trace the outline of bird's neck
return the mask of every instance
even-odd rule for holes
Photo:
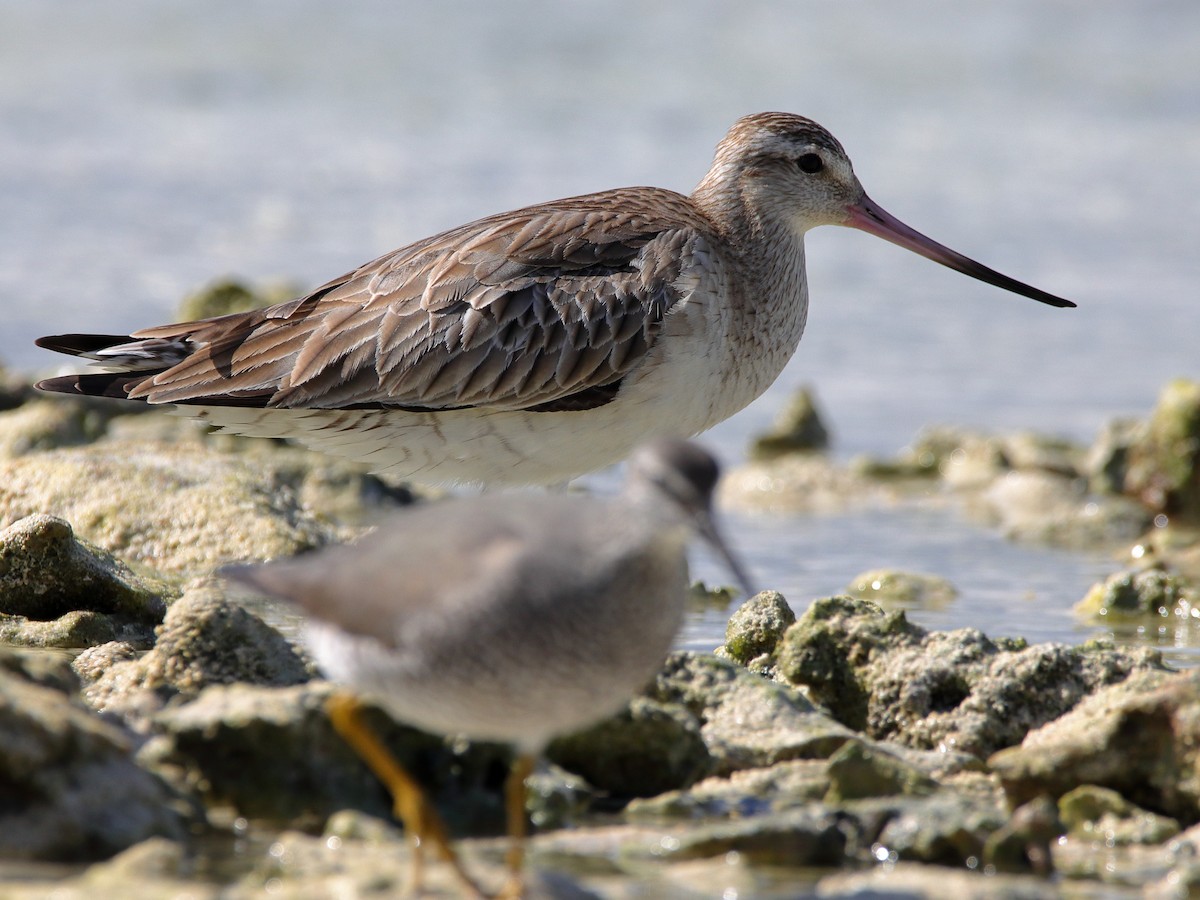
[[[720,166],[715,166],[692,194],[693,203],[704,213],[721,239],[721,256],[732,272],[728,310],[732,319],[726,351],[731,357],[729,383],[724,387],[737,395],[737,403],[744,405],[764,391],[775,380],[797,348],[806,324],[808,303],[803,235],[793,222],[780,217],[771,206],[745,188],[745,179],[726,178]],[[747,357],[755,361],[750,367],[742,364]]]

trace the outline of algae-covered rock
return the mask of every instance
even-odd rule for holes
[[[789,809],[823,799],[829,788],[828,761],[819,759],[793,759],[767,766],[741,770],[725,775],[708,777],[687,788],[664,792],[652,797],[634,799],[625,809],[625,816],[633,821],[673,819],[692,821],[703,818],[742,818]]]
[[[391,802],[384,787],[331,727],[325,707],[334,687],[324,681],[286,687],[271,687],[241,684],[211,685],[189,702],[164,709],[154,717],[154,727],[162,734],[148,743],[141,755],[143,763],[202,796],[207,806],[226,807],[240,816],[306,825],[317,824],[339,809],[355,808],[377,816],[390,817]],[[501,788],[507,767],[507,751],[490,744],[474,743],[457,750],[445,740],[395,723],[374,705],[366,703],[364,721],[436,802],[446,793],[455,797],[453,809],[442,808],[453,827],[492,831],[502,822]]]
[[[165,584],[137,574],[109,553],[76,536],[69,522],[53,516],[34,514],[15,522],[0,532],[0,612],[42,620],[52,619],[74,610],[89,610],[151,625],[161,622],[165,609],[164,598],[171,593]]]
[[[878,569],[865,572],[852,579],[846,591],[849,596],[874,602],[884,606],[892,605],[908,608],[938,608],[948,605],[957,597],[957,591],[951,582],[939,576],[886,569]]]
[[[690,785],[709,772],[712,765],[711,756],[700,734],[700,723],[686,710],[644,697],[633,698],[626,711],[577,733],[560,737],[551,742],[545,753],[549,759],[566,770],[578,774],[594,787],[620,798],[648,796]]]
[[[990,485],[983,494],[978,508],[990,522],[998,525],[1007,536],[1016,539],[1073,548],[1109,546],[1136,539],[1151,523],[1151,515],[1142,505],[1123,497],[1088,494],[1085,479],[1045,471],[1011,471]]]
[[[31,682],[0,666],[0,857],[11,859],[80,860],[102,858],[153,835],[182,838],[186,819],[175,807],[175,797],[163,782],[134,764],[132,735],[79,705],[54,688]]]
[[[1145,430],[1129,448],[1123,487],[1125,493],[1136,497],[1151,508],[1192,520],[1200,520],[1200,382],[1178,379],[1167,384],[1163,389]]]
[[[1200,777],[1197,773],[1197,748],[1200,744],[1200,676],[1193,672],[1174,674],[1151,670],[1133,673],[1124,683],[1112,685],[1083,700],[1071,712],[1029,733],[1020,745],[1000,751],[988,760],[1012,802],[1021,804],[1041,794],[1057,798],[1082,785],[1095,785],[1116,791],[1133,804],[1188,825],[1200,820]]]
[[[28,453],[60,447],[91,443],[104,433],[108,417],[93,404],[58,400],[50,398],[39,398],[0,413],[0,458],[17,457]]]
[[[952,866],[962,866],[972,859],[980,860],[988,837],[1004,825],[1008,818],[1001,804],[947,791],[939,791],[927,796],[905,797],[899,802],[893,798],[885,798],[885,823],[875,839],[876,846],[886,854],[885,859],[923,862]]]
[[[72,656],[68,653],[5,647],[0,647],[0,672],[6,672],[19,677],[28,682],[53,689],[63,694],[73,695],[79,690],[80,682],[79,678],[73,669]]]
[[[0,531],[0,639],[7,643],[35,647],[85,647],[117,639],[132,641],[144,647],[152,642],[153,627],[162,620],[166,600],[175,592],[160,580],[137,574],[110,554],[75,536],[69,522],[48,515],[31,515]]]
[[[92,865],[77,879],[56,882],[53,889],[54,900],[94,900],[98,898],[118,897],[122,900],[161,900],[168,898],[183,900],[217,900],[224,894],[218,885],[204,882],[195,877],[196,862],[185,843],[153,836],[125,850],[108,860]],[[11,900],[21,900],[21,894]]]
[[[788,680],[802,685],[843,723],[878,739],[894,740],[913,747],[954,749],[982,757],[1002,747],[1018,743],[1028,731],[1056,718],[1098,687],[1123,680],[1133,671],[1162,667],[1155,652],[1075,648],[1052,644],[1030,647],[1019,641],[993,641],[974,629],[930,633],[908,622],[902,612],[886,612],[872,602],[844,597],[820,599],[785,633],[779,652],[778,673]]]
[[[937,782],[901,759],[885,751],[879,746],[871,747],[859,740],[848,742],[828,760],[829,787],[824,799],[829,803],[837,803],[849,800],[899,794],[922,796],[933,793],[937,787]]]
[[[131,657],[118,645],[92,653],[104,653],[105,665],[97,667],[89,654],[76,661],[76,670],[89,681],[83,694],[99,711],[118,713],[130,718],[144,717],[178,695],[191,698],[210,685],[240,682],[277,686],[298,684],[309,680],[310,674],[305,660],[282,635],[251,612],[227,599],[215,585],[202,582],[193,585],[171,606],[160,628],[156,645],[142,657]]]
[[[286,556],[329,542],[337,532],[301,508],[294,493],[267,464],[250,465],[236,457],[186,445],[104,443],[37,454],[0,462],[0,523],[47,511],[71,521],[77,533],[108,551],[168,574],[205,573],[226,562]]]
[[[1038,797],[1014,810],[1008,822],[988,836],[983,849],[983,861],[993,870],[1003,872],[1022,872],[1029,871],[1045,876],[1054,870],[1050,844],[1066,829],[1058,817],[1056,805],[1046,797]]]
[[[49,649],[63,649],[84,648],[115,641],[131,641],[144,648],[152,643],[152,628],[127,621],[119,624],[112,616],[87,610],[77,610],[48,621],[33,620],[26,617],[0,615],[0,643],[18,647]]]
[[[1200,615],[1200,597],[1189,583],[1162,568],[1155,567],[1116,573],[1100,583],[1093,586],[1074,609],[1081,614],[1101,618],[1190,618]]]
[[[971,487],[985,484],[1010,468],[1010,462],[1000,438],[969,429],[949,426],[936,426],[924,430],[893,459],[862,458],[855,460],[853,467],[859,474],[879,479],[940,478],[953,487]]]
[[[672,652],[657,679],[622,714],[579,733],[555,740],[546,755],[563,768],[582,775],[588,782],[619,797],[646,796],[687,787],[705,776],[770,765],[783,760],[827,757],[853,735],[848,729],[818,710],[797,691],[752,674],[736,664],[707,654]]]
[[[902,613],[888,613],[874,603],[845,596],[817,599],[785,634],[778,651],[779,673],[790,682],[805,686],[814,700],[830,710],[836,719],[854,730],[866,730],[870,698],[866,672],[873,657],[901,646],[919,642],[926,632],[909,623]]]
[[[770,459],[784,454],[823,451],[829,446],[829,433],[818,410],[813,391],[805,387],[796,391],[782,409],[770,431],[754,439],[750,448],[751,459]]]
[[[787,629],[795,622],[796,616],[782,595],[774,591],[763,591],[746,601],[730,616],[726,628],[723,650],[728,657],[744,665],[761,659],[761,665],[769,665],[772,661],[777,643]]]
[[[662,703],[677,704],[697,718],[701,737],[712,759],[712,772],[720,774],[772,764],[783,760],[828,757],[852,737],[851,732],[805,698],[799,691],[756,675],[731,662],[706,654],[678,652],[670,654],[659,676],[648,690],[649,696]]]
[[[149,743],[142,754],[144,764],[176,779],[180,786],[203,797],[206,806],[228,807],[238,815],[284,822],[297,821],[318,822],[340,808],[353,807],[386,817],[389,807],[385,791],[330,726],[324,707],[330,693],[329,685],[315,683],[283,688],[230,684],[209,687],[188,703],[167,708],[155,716],[154,726],[162,735]]]
[[[727,855],[733,853],[755,865],[832,866],[841,863],[846,857],[847,846],[846,821],[836,811],[816,805],[812,805],[741,821],[721,822],[699,826],[675,837],[671,842],[668,858],[685,859]]]
[[[765,460],[759,460],[734,468],[723,475],[718,490],[719,502],[726,507],[752,511],[807,512],[839,512],[852,508],[879,504],[894,499],[894,493],[886,486],[859,473],[840,466],[818,454],[788,454]]]
[[[1179,823],[1175,819],[1150,812],[1131,803],[1114,790],[1093,785],[1082,785],[1061,796],[1058,801],[1059,815],[1067,830],[1079,837],[1103,841],[1109,846],[1116,844],[1157,844],[1176,836],[1180,831]]]

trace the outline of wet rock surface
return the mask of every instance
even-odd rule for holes
[[[134,735],[104,720],[57,687],[25,677],[18,664],[0,666],[0,858],[36,860],[84,860],[105,858],[133,843],[156,835],[178,840],[185,836],[189,812],[165,783],[133,760]]]
[[[1028,731],[1061,715],[1094,690],[1125,679],[1134,671],[1165,669],[1156,651],[1076,648],[1052,644],[1026,646],[1022,640],[990,639],[975,629],[930,633],[909,622],[902,612],[888,612],[872,602],[843,596],[817,600],[780,639],[778,673],[787,681],[804,686],[812,698],[827,707],[840,722],[875,738],[893,740],[913,747],[955,749],[981,757],[1019,742]]]
[[[309,664],[279,632],[225,596],[215,582],[198,582],[189,587],[171,607],[158,631],[155,647],[140,656],[126,643],[114,642],[93,648],[76,658],[74,668],[84,682],[83,698],[97,710],[123,716],[136,727],[151,712],[171,703],[195,698],[206,686],[239,683],[276,686],[300,684],[312,677]]]
[[[0,635],[7,644],[49,647],[82,647],[110,640],[128,640],[145,647],[152,643],[152,628],[163,619],[166,600],[175,593],[163,580],[137,574],[117,558],[76,536],[68,521],[39,513],[19,520],[0,531]]]
[[[128,561],[141,563],[169,574],[205,574],[222,563],[272,556],[288,556],[331,541],[335,531],[304,511],[287,485],[268,466],[250,467],[238,458],[180,444],[157,445],[138,442],[125,445],[105,443],[48,452],[0,462],[0,521],[12,521],[50,508],[69,522],[79,535]]]
[[[1194,682],[1112,648],[1027,647],[969,632],[929,633],[867,601],[829,597],[786,626],[786,599],[766,593],[736,618],[755,639],[749,661],[776,654],[781,679],[806,668],[797,661],[815,647],[822,677],[798,687],[760,675],[727,657],[677,651],[626,712],[551,749],[558,768],[543,772],[530,807],[549,802],[543,822],[575,822],[571,830],[547,830],[533,840],[530,857],[548,891],[592,891],[600,896],[626,896],[632,885],[672,890],[702,871],[765,897],[790,896],[768,873],[806,870],[815,890],[840,891],[843,877],[819,874],[839,867],[931,865],[1043,874],[1053,870],[1058,835],[1071,829],[1080,841],[1098,829],[1118,830],[1154,848],[1200,818],[1191,759]],[[153,651],[142,655],[119,643],[91,649],[74,662],[83,693],[63,694],[75,686],[67,663],[42,667],[42,685],[19,674],[11,708],[60,709],[107,738],[82,742],[89,756],[114,756],[133,773],[165,819],[144,816],[101,851],[81,837],[37,852],[43,857],[122,855],[62,884],[64,897],[142,870],[146,884],[188,884],[199,861],[178,809],[182,797],[219,832],[240,821],[266,843],[222,882],[221,896],[249,895],[271,881],[303,897],[345,885],[347,860],[362,866],[360,888],[385,893],[404,885],[406,849],[383,788],[334,733],[324,708],[333,687],[309,674],[303,659],[263,621],[230,603],[218,581],[191,586],[166,616]],[[499,883],[503,856],[501,792],[509,755],[504,748],[422,734],[371,708],[368,721],[428,789],[462,840],[470,866]],[[900,694],[894,665],[916,686],[961,669],[967,690],[989,698],[949,724]],[[1144,745],[1133,760],[1123,740],[1131,715]],[[123,718],[126,729],[86,708],[83,699]],[[431,893],[454,891],[432,865]],[[1048,710],[1041,728],[1023,704]],[[719,859],[735,861],[729,868],[706,869]],[[1052,704],[1043,681],[1060,688]],[[613,824],[597,825],[589,805]],[[67,763],[44,762],[47,776]],[[1069,794],[1087,784],[1093,794]]]
[[[1148,419],[1115,422],[1103,429],[1089,449],[1055,438],[1025,433],[997,435],[947,425],[927,429],[892,459],[860,458],[843,467],[808,449],[764,454],[732,473],[722,490],[724,499],[739,508],[804,511],[834,511],[857,507],[929,501],[931,483],[946,498],[958,503],[963,512],[1019,540],[1073,548],[1120,547],[1166,521],[1195,524],[1200,521],[1200,384],[1182,379],[1167,384]],[[774,446],[775,435],[766,435],[766,446]],[[805,398],[800,394],[794,402],[802,409]]]
[[[554,744],[530,791],[532,896],[873,896],[1059,896],[1055,873],[1100,892],[1116,884],[1106,861],[1116,859],[1146,891],[1172,897],[1200,883],[1200,711],[1196,676],[1166,669],[1153,651],[1034,643],[968,629],[940,633],[915,626],[902,611],[952,602],[954,587],[933,575],[878,569],[851,579],[848,595],[809,601],[765,591],[739,608],[717,653],[676,652],[621,715]],[[19,391],[0,415],[11,426],[0,447],[0,600],[31,643],[85,651],[0,653],[0,856],[33,860],[101,860],[86,870],[0,881],[5,897],[129,897],[389,896],[404,888],[410,859],[384,789],[333,732],[325,708],[333,687],[315,677],[302,651],[211,575],[223,561],[288,554],[354,533],[379,510],[410,501],[405,490],[292,448],[216,435],[176,419],[81,403],[41,409]],[[1200,570],[1200,541],[1188,536],[1189,482],[1172,464],[1188,458],[1188,388],[1173,389],[1158,423],[1114,429],[1091,449],[1030,435],[990,436],[958,429],[931,430],[898,459],[839,465],[811,450],[749,465],[723,488],[745,506],[817,509],[903,502],[917,489],[1026,540],[1117,549],[1137,538],[1128,567],[1095,589],[1090,615],[1191,618]],[[428,789],[461,844],[468,865],[492,889],[503,883],[503,786],[509,750],[417,732],[371,705],[367,721]],[[458,896],[445,866],[430,863],[429,896]],[[119,614],[138,620],[140,634],[113,623]]]

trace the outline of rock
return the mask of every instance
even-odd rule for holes
[[[1138,806],[1189,825],[1200,819],[1200,776],[1197,772],[1197,748],[1200,744],[1200,675],[1194,672],[1170,674],[1155,669],[1133,673],[1125,682],[1112,685],[1083,700],[1071,712],[1029,733],[1020,745],[1000,751],[989,760],[1012,803],[1024,803],[1041,794],[1057,798],[1083,784],[1110,788]]]
[[[796,616],[782,595],[774,591],[763,591],[746,601],[728,618],[722,654],[748,667],[755,660],[760,668],[772,665],[776,646],[783,633],[795,622]]]
[[[269,465],[249,466],[239,458],[186,445],[104,443],[47,452],[0,462],[0,522],[8,522],[49,509],[71,522],[78,533],[111,553],[173,575],[205,574],[222,563],[291,555],[331,541],[340,534],[302,509],[295,495]]]
[[[702,581],[698,580],[691,583],[688,593],[688,610],[702,612],[711,611],[724,613],[729,607],[731,603],[740,593],[740,589],[730,586],[722,586],[710,587]]]
[[[1143,439],[1146,429],[1145,423],[1135,419],[1114,419],[1105,424],[1087,452],[1081,469],[1089,480],[1089,488],[1092,492],[1102,494],[1119,494],[1123,492],[1127,473],[1129,452],[1132,446]]]
[[[135,573],[118,559],[74,535],[71,525],[62,519],[38,514],[21,519],[0,532],[0,638],[10,643],[44,647],[83,647],[115,639],[130,640],[149,647],[153,627],[163,619],[165,600],[175,592],[161,581]]]
[[[848,741],[828,762],[829,787],[824,799],[828,803],[899,794],[919,796],[929,795],[937,789],[937,783],[914,767],[877,746],[873,748],[860,741]]]
[[[235,684],[208,686],[189,702],[164,708],[152,721],[159,734],[141,752],[142,763],[202,797],[207,807],[228,810],[234,815],[308,827],[321,822],[339,809],[354,808],[379,817],[390,817],[391,802],[384,787],[331,727],[324,707],[334,688],[326,682],[315,681],[286,688]],[[398,724],[376,707],[365,702],[365,722],[435,801],[454,800],[441,808],[453,830],[496,832],[503,826],[502,786],[508,767],[508,750],[484,743],[461,745]]]
[[[750,448],[750,459],[762,460],[770,459],[784,454],[823,451],[829,446],[829,433],[817,408],[813,391],[806,386],[796,391],[782,409],[770,431],[754,439]]]
[[[582,778],[550,763],[542,763],[526,780],[526,811],[530,821],[536,829],[542,830],[566,827],[581,819],[589,808],[599,797],[592,786]]]
[[[1193,587],[1177,576],[1158,567],[1116,573],[1101,583],[1094,585],[1075,607],[1075,611],[1081,614],[1098,618],[1174,618],[1187,620],[1200,615],[1200,599]]]
[[[1060,900],[1065,895],[1062,886],[1031,875],[1019,875],[969,870],[955,870],[940,866],[905,862],[866,870],[841,872],[823,877],[816,886],[814,896],[828,900],[870,900],[874,898],[894,898],[901,899],[960,897],[975,900]],[[977,862],[973,869],[983,869]]]
[[[755,512],[839,512],[858,507],[881,504],[894,499],[894,492],[879,482],[839,466],[817,454],[790,454],[763,461],[757,461],[734,468],[724,474],[718,489],[719,503],[730,508]]]
[[[26,681],[55,690],[63,694],[74,694],[78,691],[80,683],[78,677],[73,670],[71,656],[65,653],[48,652],[0,647],[0,672],[6,672],[18,676]]]
[[[930,633],[908,622],[902,612],[887,613],[874,603],[842,596],[817,600],[785,634],[778,653],[780,677],[806,687],[813,699],[827,707],[839,721],[874,738],[929,749],[954,749],[981,757],[1020,741],[1027,732],[1065,713],[1090,692],[1123,679],[1135,671],[1161,668],[1161,658],[1152,651],[1120,651],[1099,648],[1085,649],[1048,644],[1029,647],[1020,641],[992,641],[975,629]]]
[[[1078,476],[1084,472],[1088,450],[1071,441],[1057,437],[1029,432],[1018,432],[1001,437],[1003,452],[1011,467],[1018,470],[1038,470],[1073,477]]]
[[[844,819],[837,811],[813,805],[774,814],[759,816],[749,820],[703,825],[674,837],[665,856],[671,859],[687,859],[718,856],[735,853],[753,865],[802,866],[832,866],[840,864],[847,855],[847,838]]]
[[[892,460],[860,459],[855,461],[853,468],[862,475],[886,480],[936,477],[942,479],[950,486],[958,488],[975,487],[989,482],[1010,468],[1010,463],[1000,439],[973,430],[949,426],[938,426],[923,430],[912,443]]]
[[[644,697],[638,697],[620,714],[577,733],[556,738],[546,750],[546,757],[557,765],[584,778],[593,787],[619,798],[648,796],[690,785],[711,771],[712,758],[700,734],[699,721],[685,710]]]
[[[51,398],[30,400],[15,408],[0,412],[0,458],[10,458],[58,447],[91,443],[103,434],[108,418],[92,404],[59,401]]]
[[[30,399],[34,394],[34,390],[26,378],[10,372],[4,365],[0,363],[0,413],[19,407]]]
[[[867,728],[870,701],[869,686],[864,677],[872,657],[908,644],[918,643],[926,635],[923,630],[909,623],[902,613],[887,613],[874,603],[843,596],[817,599],[785,634],[778,650],[779,674],[788,681],[806,687],[810,697],[829,710],[836,719],[851,729],[861,731]]]
[[[845,591],[851,597],[872,601],[885,607],[892,605],[899,607],[936,609],[946,606],[957,597],[958,591],[948,580],[934,575],[881,569],[867,571],[855,577]]]
[[[649,798],[635,798],[624,810],[626,818],[633,821],[658,821],[664,819],[691,821],[720,818],[746,818],[771,812],[780,812],[823,799],[829,788],[828,760],[797,759],[784,761],[770,766],[736,771],[726,776],[714,776],[706,778],[685,789],[668,791]]]
[[[672,652],[648,694],[661,703],[676,704],[694,716],[699,725],[699,734],[711,758],[711,773],[726,774],[742,769],[759,767],[785,760],[828,757],[853,736],[847,729],[810,703],[798,690],[752,674],[736,664],[707,654]]]
[[[152,631],[147,627],[127,623],[119,626],[109,616],[91,611],[80,610],[71,612],[52,620],[43,622],[22,617],[0,615],[0,643],[16,646],[47,649],[64,649],[88,647],[118,640],[132,640],[140,646],[148,646],[152,639]]]
[[[98,897],[119,897],[123,900],[160,900],[167,897],[191,900],[217,900],[221,895],[220,887],[195,878],[195,863],[182,843],[164,838],[149,838],[118,854],[108,861],[91,866],[74,884],[56,884],[54,893],[56,900],[93,900]]]
[[[994,870],[1002,872],[1021,872],[1030,871],[1046,877],[1053,871],[1051,843],[1066,830],[1058,817],[1056,805],[1047,798],[1040,796],[1016,809],[1007,823],[988,837],[983,849],[983,861]]]
[[[1135,570],[1161,567],[1194,591],[1200,591],[1200,528],[1174,522],[1169,524],[1158,524],[1129,549],[1129,562]],[[1160,514],[1158,518],[1160,522],[1166,518]]]
[[[990,523],[998,525],[1007,536],[1016,539],[1073,548],[1091,548],[1097,546],[1113,546],[1135,539],[1150,525],[1151,515],[1142,505],[1121,497],[1087,494],[1085,480],[1044,471],[1012,471],[995,481],[984,491],[976,508]]]
[[[87,682],[84,698],[98,710],[122,715],[132,722],[146,717],[175,697],[191,698],[207,686],[239,682],[275,686],[301,684],[311,677],[307,662],[279,632],[264,623],[259,617],[228,600],[215,584],[197,581],[170,608],[158,633],[158,640],[151,651],[140,657],[132,657],[122,644],[108,645],[76,660],[76,670]]]
[[[116,618],[151,625],[161,622],[165,609],[164,597],[173,596],[173,592],[162,582],[136,574],[112,555],[77,537],[68,521],[53,516],[34,514],[15,522],[0,532],[0,612],[46,621],[74,610],[86,609],[111,615]]]
[[[569,771],[577,773],[594,786],[620,797],[648,796],[686,788],[705,776],[764,766],[783,760],[826,757],[853,736],[847,729],[818,711],[795,690],[759,677],[734,664],[711,655],[679,652],[672,653],[654,683],[622,714],[579,733],[554,740],[547,751],[548,758]]]
[[[1133,844],[1159,844],[1179,834],[1180,826],[1175,819],[1155,814],[1132,804],[1114,790],[1093,785],[1083,785],[1062,795],[1058,801],[1059,815],[1067,830],[1081,838],[1103,841],[1106,846]]]
[[[999,803],[980,800],[971,796],[940,791],[925,797],[885,798],[881,810],[884,824],[874,841],[874,855],[876,859],[914,861],[950,866],[979,865],[987,838],[1005,825],[1007,817]]]
[[[0,669],[0,856],[7,859],[84,860],[103,858],[154,835],[182,839],[187,819],[177,808],[175,795],[157,778],[133,763],[133,738],[129,733],[76,704],[58,690],[25,680],[10,670]]]
[[[278,284],[254,289],[235,279],[225,279],[216,281],[184,299],[179,306],[176,321],[184,322],[248,311],[290,300],[298,294],[290,285]]]
[[[1129,448],[1123,487],[1125,493],[1137,498],[1152,509],[1193,521],[1200,521],[1200,383],[1178,378],[1164,386],[1145,430]]]

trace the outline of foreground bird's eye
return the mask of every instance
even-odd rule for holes
[[[796,162],[800,170],[808,174],[814,174],[821,171],[824,167],[824,163],[821,157],[815,153],[807,153],[798,157]]]

